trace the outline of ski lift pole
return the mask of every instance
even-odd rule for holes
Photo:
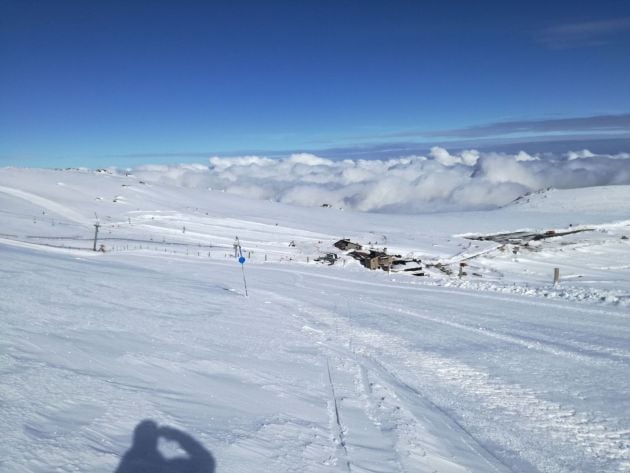
[[[246,297],[248,297],[248,293],[245,274],[244,269],[244,264],[246,260],[246,259],[243,255],[241,245],[240,247],[240,243],[238,247],[239,255],[240,255],[238,259],[238,260],[241,265],[242,272],[244,285],[245,293]]]
[[[97,214],[94,212],[96,223],[94,224],[95,230],[93,245],[93,251],[96,252],[97,250],[97,243],[98,233],[100,225],[100,222]]]

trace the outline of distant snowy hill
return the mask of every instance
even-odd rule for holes
[[[621,185],[617,186],[603,186],[561,190],[555,189],[549,189],[525,194],[507,206],[520,211],[531,211],[541,213],[547,213],[551,212],[592,214],[602,213],[610,218],[630,216],[629,186]]]
[[[313,187],[309,202],[330,203],[307,208],[290,199],[269,199],[262,186],[256,200],[237,195],[239,182],[249,190],[254,183],[239,180],[238,171],[219,161],[234,176],[232,188],[220,190],[207,182],[207,169],[181,169],[134,171],[0,169],[0,334],[0,416],[3,426],[0,466],[2,472],[114,471],[133,442],[133,429],[147,418],[157,422],[159,439],[152,461],[179,456],[213,455],[217,472],[525,472],[630,472],[630,185],[537,191],[495,210],[405,214],[363,213],[342,206]],[[333,246],[343,237],[362,246],[363,255],[395,255],[389,271],[372,271],[360,265],[361,257]],[[283,165],[291,176],[307,165],[311,181],[317,177],[314,167],[329,165],[303,156]],[[476,156],[434,152],[441,165],[470,167]],[[335,171],[357,183],[370,164],[346,164]],[[234,256],[237,235],[247,262],[241,267]],[[338,255],[333,265],[314,261],[329,252]],[[238,166],[279,166],[250,159]],[[105,252],[94,252],[95,223],[99,225],[97,243]],[[560,283],[553,285],[554,269],[559,268]],[[420,163],[400,164],[404,172]]]

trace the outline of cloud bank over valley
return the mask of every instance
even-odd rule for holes
[[[157,182],[193,188],[206,188],[252,198],[270,200],[303,206],[320,206],[326,204],[334,207],[370,212],[413,213],[439,211],[490,209],[505,205],[523,194],[550,187],[566,189],[583,187],[630,184],[630,154],[598,155],[587,150],[573,151],[561,155],[531,154],[522,151],[514,154],[466,150],[453,154],[442,147],[433,147],[427,155],[416,155],[384,160],[333,160],[306,153],[296,153],[284,158],[270,158],[261,156],[211,157],[208,164],[146,165],[133,169],[134,174],[147,182]]]

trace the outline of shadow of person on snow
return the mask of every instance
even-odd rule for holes
[[[137,425],[134,431],[133,444],[123,457],[115,473],[215,473],[215,462],[213,457],[202,445],[189,435],[177,429],[165,426],[160,427],[153,420],[144,420]],[[160,437],[169,441],[176,442],[182,450],[186,452],[187,456],[180,456],[172,458],[166,458],[158,449],[158,441]]]

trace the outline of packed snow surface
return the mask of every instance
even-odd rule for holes
[[[630,462],[630,186],[543,191],[526,196],[499,210],[421,215],[368,214],[330,208],[306,208],[236,196],[199,187],[189,188],[106,172],[2,169],[0,173],[0,420],[3,427],[0,472],[131,472],[137,464],[168,465],[171,471],[253,472],[629,472]],[[401,271],[369,271],[332,244],[341,238],[422,262],[424,277]],[[242,268],[234,258],[234,237],[238,236],[247,260]],[[330,266],[313,262],[316,257],[335,251],[340,259]],[[100,224],[97,245],[106,252],[92,252],[96,222]],[[560,269],[560,284],[553,285],[553,268]],[[522,235],[543,235],[525,243]],[[459,263],[465,263],[465,275],[458,277]],[[514,233],[503,242],[495,236]]]

